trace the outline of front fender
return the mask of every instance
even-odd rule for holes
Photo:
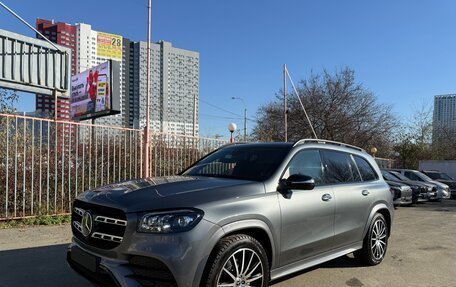
[[[271,231],[270,226],[261,220],[250,219],[248,220],[237,221],[224,225],[222,228],[225,234],[242,233],[242,230],[253,229],[259,229],[263,231],[267,234],[269,240],[271,252],[271,269],[276,263],[276,255],[278,251],[278,247],[277,240],[274,235]]]

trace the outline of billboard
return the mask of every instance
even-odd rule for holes
[[[77,120],[82,120],[100,117],[120,113],[120,89],[119,85],[120,79],[120,66],[119,62],[110,60],[71,77],[71,88],[70,111],[71,118]]]
[[[108,33],[98,32],[97,35],[97,56],[109,58],[121,61],[122,59],[122,36]]]

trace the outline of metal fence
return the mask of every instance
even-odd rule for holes
[[[72,199],[79,193],[95,187],[119,181],[141,177],[143,170],[143,130],[60,121],[7,114],[0,114],[0,220],[47,214],[61,214],[70,212]],[[205,154],[227,143],[228,141],[179,135],[163,134],[151,134],[151,142],[149,154],[150,168],[152,176],[161,176],[174,175]]]
[[[394,168],[398,168],[398,161],[394,159],[382,158],[375,157],[376,162],[380,168],[387,168],[385,169]]]

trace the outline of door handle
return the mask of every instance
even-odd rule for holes
[[[363,196],[366,196],[370,194],[371,193],[367,190],[363,190],[362,193]]]
[[[322,200],[324,201],[328,201],[332,199],[332,196],[329,194],[325,194],[322,196]]]

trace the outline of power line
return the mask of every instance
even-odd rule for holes
[[[232,112],[225,109],[217,106],[206,101],[200,98],[199,99],[200,101],[212,107],[220,110],[233,115],[237,116],[241,118],[243,118],[243,116]]]
[[[243,119],[244,118],[236,117],[227,117],[215,115],[201,114],[200,113],[200,118],[201,116],[205,117],[216,118],[224,119],[239,120]]]
[[[200,117],[207,117],[214,118],[225,119],[238,120],[242,120],[245,118],[241,117],[225,117],[216,115],[200,114]],[[257,122],[259,121],[254,119],[248,118],[247,117],[247,121],[253,122]]]

